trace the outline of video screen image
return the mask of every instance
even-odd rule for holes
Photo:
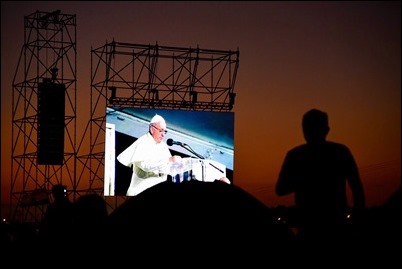
[[[105,157],[104,190],[104,196],[125,196],[131,181],[133,169],[123,165],[117,160],[117,156],[139,138],[148,132],[151,119],[156,115],[160,115],[165,119],[167,127],[164,141],[169,147],[171,154],[181,156],[184,164],[180,171],[176,171],[168,176],[188,180],[211,181],[224,176],[232,182],[233,178],[234,150],[234,112],[193,111],[185,110],[138,108],[106,107]]]

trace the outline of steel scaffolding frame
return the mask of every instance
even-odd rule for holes
[[[62,184],[72,186],[69,190],[70,197],[75,197],[77,187],[75,179],[76,141],[76,36],[76,15],[61,14],[60,9],[53,12],[43,12],[37,11],[24,17],[24,43],[20,55],[12,85],[12,149],[10,203],[10,215],[14,222],[37,222],[41,220],[47,204],[52,200],[49,191],[54,184]],[[38,89],[41,82],[48,82],[65,85],[65,110],[64,127],[65,139],[62,165],[37,164],[38,144]]]

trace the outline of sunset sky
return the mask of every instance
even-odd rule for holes
[[[401,8],[400,1],[357,1],[300,2],[228,1],[221,2],[95,1],[1,1],[1,185],[2,205],[9,202],[11,175],[12,82],[24,41],[24,17],[37,11],[50,12],[58,10],[66,14],[77,14],[77,84],[79,90],[89,94],[90,88],[90,47],[99,47],[113,40],[136,44],[158,44],[162,46],[189,47],[227,51],[240,49],[240,63],[235,85],[236,99],[233,111],[235,115],[234,164],[234,183],[247,191],[269,206],[293,204],[293,196],[277,197],[273,191],[281,165],[287,151],[291,148],[304,142],[301,127],[301,116],[312,107],[328,112],[331,131],[327,139],[348,145],[353,154],[359,167],[367,199],[367,206],[380,205],[400,187],[401,179]],[[84,127],[89,119],[78,114],[78,125]],[[80,111],[88,109],[88,101],[79,99]]]

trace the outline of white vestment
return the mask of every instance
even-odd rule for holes
[[[140,137],[132,144],[117,156],[118,161],[124,165],[132,168],[133,172],[130,185],[127,191],[127,196],[134,196],[151,187],[167,180],[167,176],[169,172],[169,158],[172,156],[166,143],[162,142],[156,143],[150,133],[147,133]]]

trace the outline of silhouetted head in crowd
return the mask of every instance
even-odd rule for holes
[[[76,222],[81,223],[97,223],[102,222],[108,217],[107,207],[106,203],[102,196],[95,193],[92,193],[81,196],[76,200],[75,205]]]
[[[324,112],[317,109],[312,109],[304,114],[302,121],[303,132],[305,140],[309,144],[319,143],[324,142],[329,131],[330,130],[328,122],[328,115]]]
[[[67,196],[67,189],[65,185],[59,184],[57,184],[52,187],[52,193],[54,200],[55,201],[64,200]]]

